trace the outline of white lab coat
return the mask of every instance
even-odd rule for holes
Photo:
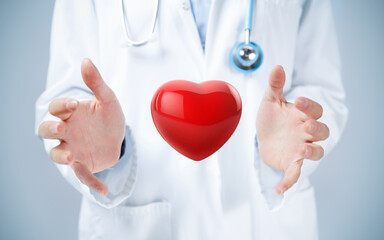
[[[83,58],[88,57],[93,60],[107,83],[117,95],[126,118],[127,129],[126,133],[127,147],[125,155],[115,166],[96,174],[109,188],[109,194],[104,198],[81,184],[69,166],[58,166],[61,173],[83,196],[79,226],[79,239],[184,239],[243,239],[317,239],[316,208],[313,189],[308,178],[319,163],[305,160],[300,181],[281,198],[275,192],[275,187],[283,174],[270,168],[259,159],[255,143],[257,110],[268,82],[269,73],[276,64],[283,65],[287,75],[284,94],[291,101],[300,96],[308,97],[322,104],[325,115],[320,119],[330,127],[331,137],[322,144],[327,154],[338,140],[346,121],[347,111],[344,102],[344,92],[341,81],[337,47],[329,0],[258,0],[255,9],[252,39],[262,47],[265,55],[263,65],[250,75],[239,72],[230,65],[230,51],[235,42],[244,40],[243,22],[247,8],[246,0],[213,0],[208,25],[205,54],[203,51],[188,0],[160,0],[159,14],[155,31],[148,44],[140,47],[129,47],[124,44],[124,37],[120,17],[119,0],[58,0],[55,7],[52,31],[50,63],[46,90],[36,102],[36,129],[42,121],[54,118],[47,113],[48,104],[56,97],[73,97],[81,100],[93,98],[92,94],[83,83],[80,72],[80,65]],[[187,159],[174,150],[161,138],[151,119],[150,103],[155,90],[165,81],[183,79],[199,82],[206,80],[224,80],[235,86],[241,95],[243,104],[243,114],[237,129],[231,138],[217,153],[205,160],[197,162]],[[131,38],[138,40],[146,37],[149,30],[154,5],[152,0],[126,0],[127,24]],[[53,140],[44,140],[47,151],[58,143]]]

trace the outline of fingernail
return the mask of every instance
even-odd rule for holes
[[[56,124],[52,124],[49,129],[51,130],[49,131],[53,134],[57,134],[58,132],[58,125]]]
[[[308,145],[305,150],[304,158],[305,156],[305,158],[309,158],[312,154],[312,147],[311,149]]]
[[[63,153],[62,156],[63,161],[66,162],[70,162],[69,155],[67,153]]]
[[[305,99],[300,99],[297,103],[297,105],[298,107],[303,109],[307,107],[308,103],[309,102]]]
[[[106,189],[104,189],[104,188],[99,186],[98,188],[97,186],[97,192],[98,192],[103,195],[105,196],[107,193]]]
[[[310,124],[308,129],[308,133],[313,134],[314,134],[317,128],[316,124],[312,123],[313,124]]]
[[[68,102],[67,103],[66,105],[67,109],[75,109],[77,106],[78,102],[76,100],[72,100]]]

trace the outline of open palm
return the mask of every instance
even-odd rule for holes
[[[317,103],[309,99],[302,97],[297,98],[294,104],[287,102],[283,94],[283,89],[285,82],[285,72],[281,66],[276,66],[270,75],[269,84],[260,106],[256,123],[259,146],[260,156],[264,163],[277,170],[285,172],[285,176],[276,188],[276,191],[281,194],[291,187],[299,178],[304,158],[314,160],[318,160],[322,158],[324,154],[323,148],[312,142],[325,140],[329,135],[329,128],[324,124],[317,121],[322,116],[322,107]]]
[[[118,161],[125,132],[125,121],[124,116],[118,101],[114,93],[105,83],[96,68],[90,60],[86,59],[82,65],[82,73],[83,79],[87,86],[91,89],[95,96],[92,100],[78,102],[77,100],[69,98],[62,98],[53,100],[49,107],[49,112],[62,120],[60,122],[54,121],[43,122],[40,126],[39,131],[40,136],[44,138],[57,139],[61,141],[60,145],[52,149],[50,153],[51,159],[57,163],[70,165],[81,182],[93,189],[102,194],[106,194],[108,190],[107,186],[94,176],[92,173],[101,171],[112,166]]]

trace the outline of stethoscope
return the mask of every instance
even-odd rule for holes
[[[245,19],[245,25],[244,29],[245,33],[245,41],[236,43],[231,51],[230,57],[230,61],[233,66],[238,70],[245,73],[249,73],[254,71],[258,69],[262,63],[263,59],[263,53],[260,46],[250,40],[253,22],[254,0],[248,0],[249,7],[247,12],[247,16]],[[126,24],[126,14],[124,8],[124,0],[121,0],[121,22],[123,27],[123,31],[125,39],[128,45],[136,47],[141,46],[147,43],[154,32],[158,15],[159,0],[155,0],[155,6],[150,31],[147,38],[139,41],[135,41],[131,39],[128,35]]]

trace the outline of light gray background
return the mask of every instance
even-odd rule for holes
[[[50,27],[54,0],[29,1],[25,0],[0,0],[0,175],[0,239],[76,239],[80,196],[60,175],[45,153],[42,144],[34,134],[34,103],[44,88],[48,62]],[[384,196],[384,161],[383,154],[384,146],[382,138],[384,114],[380,96],[383,92],[384,48],[384,0],[334,0],[333,3],[343,65],[343,76],[348,98],[347,103],[350,110],[349,121],[341,141],[334,151],[327,157],[312,178],[317,192],[320,239],[332,240],[347,239],[384,239],[384,209],[382,204]]]

